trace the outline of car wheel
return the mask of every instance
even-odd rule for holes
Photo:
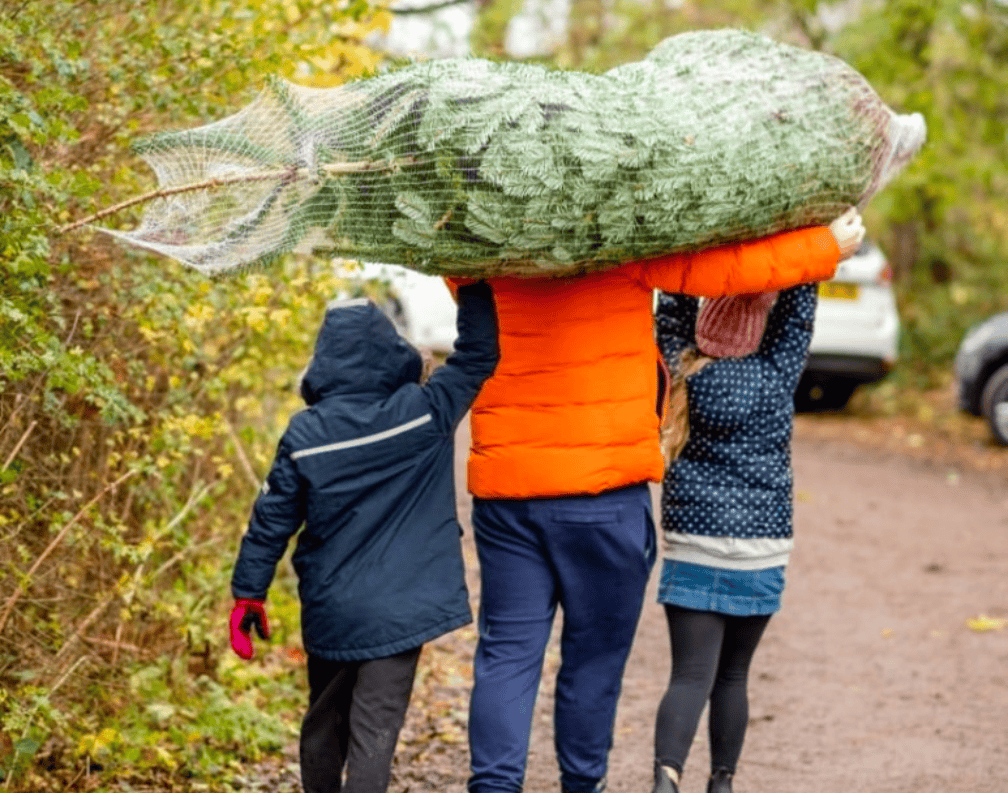
[[[996,441],[1001,444],[1008,446],[1008,364],[1004,364],[989,377],[982,391],[981,402],[982,413],[988,422]]]
[[[795,408],[797,412],[812,412],[842,410],[849,400],[857,384],[845,378],[826,378],[803,375],[800,381],[795,394]]]

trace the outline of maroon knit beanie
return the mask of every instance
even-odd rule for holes
[[[767,292],[709,299],[704,301],[696,321],[696,344],[701,353],[713,357],[743,357],[753,352],[759,347],[765,328],[769,312],[777,297],[778,292]]]

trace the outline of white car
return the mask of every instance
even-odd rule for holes
[[[442,277],[425,275],[402,266],[372,263],[346,265],[340,269],[341,274],[352,281],[378,281],[384,285],[384,299],[379,303],[382,309],[396,325],[401,334],[419,348],[435,352],[446,353],[451,351],[457,334],[456,325],[457,306]]]
[[[856,386],[881,380],[892,368],[896,361],[900,323],[894,295],[891,286],[892,270],[883,252],[867,239],[854,255],[840,262],[834,278],[819,285],[819,300],[808,362],[796,392],[795,403],[798,411],[833,410],[843,409]]]

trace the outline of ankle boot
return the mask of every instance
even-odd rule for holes
[[[671,779],[660,763],[656,762],[654,775],[655,779],[653,793],[679,793],[678,785],[674,782]]]
[[[607,785],[607,777],[602,777],[596,784],[590,793],[604,793]],[[561,793],[569,793],[571,792],[561,786]]]
[[[717,768],[712,773],[707,786],[707,793],[732,793],[732,780],[733,774],[725,768]]]

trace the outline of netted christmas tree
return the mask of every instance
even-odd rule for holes
[[[860,74],[838,59],[738,30],[685,33],[663,41],[646,59],[597,75],[475,59],[451,59],[419,63],[332,89],[308,89],[277,80],[240,113],[198,129],[157,135],[139,143],[138,151],[156,173],[160,187],[136,230],[107,232],[211,274],[266,261],[298,246],[316,229],[325,233],[330,249],[343,256],[404,265],[423,272],[455,275],[564,274],[593,270],[664,253],[694,250],[830,221],[851,205],[863,205],[914,156],[925,140],[923,117],[893,113]]]

